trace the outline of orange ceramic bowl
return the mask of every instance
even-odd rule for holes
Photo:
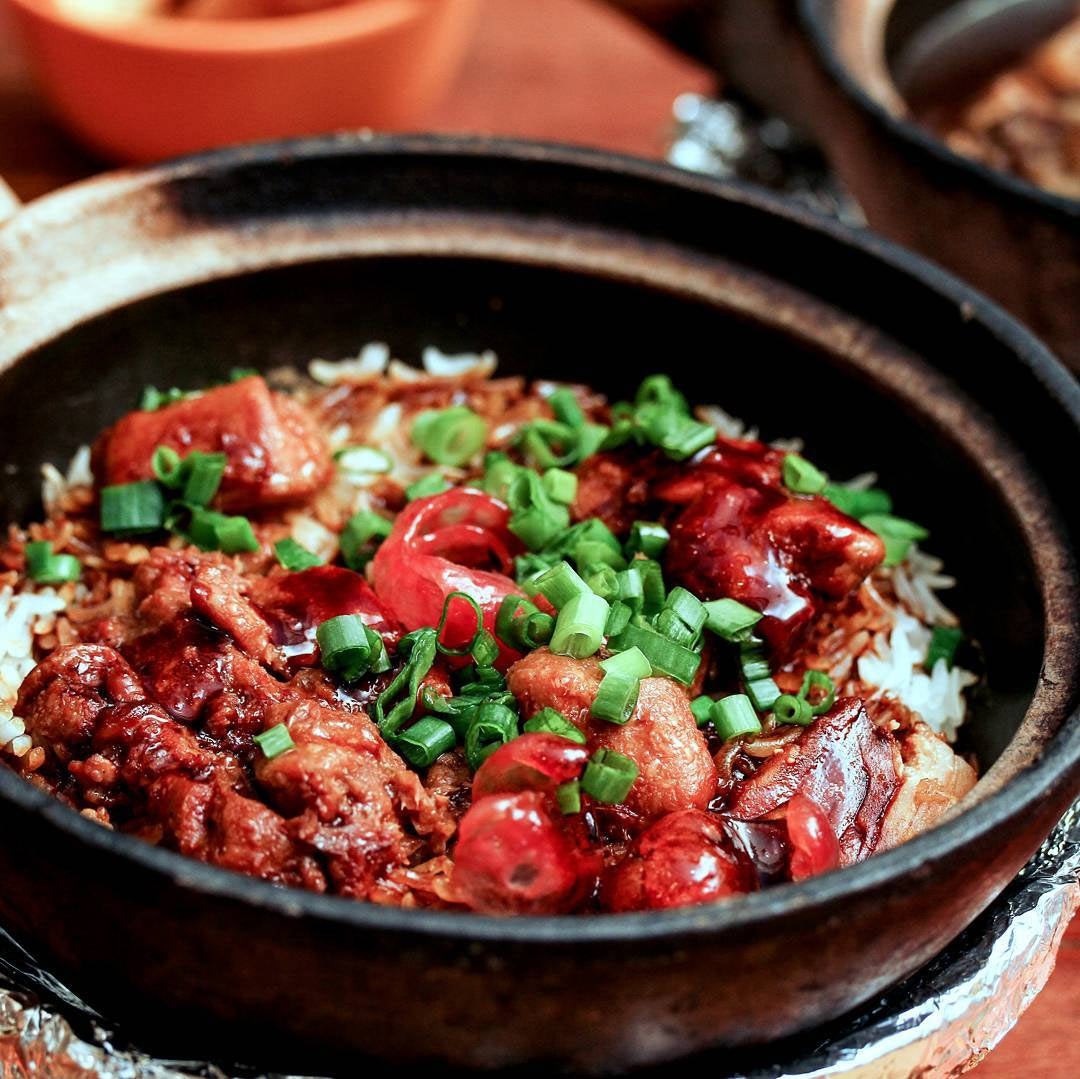
[[[235,142],[356,128],[393,129],[413,125],[448,86],[463,57],[478,0],[357,0],[311,13],[252,19],[210,20],[148,16],[117,25],[81,23],[58,10],[50,0],[9,0],[41,86],[70,130],[91,148],[117,161],[147,161]]]

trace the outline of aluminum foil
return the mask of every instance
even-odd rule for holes
[[[801,1037],[736,1056],[729,1051],[704,1055],[679,1067],[683,1075],[709,1074],[710,1079],[819,1079],[836,1076],[882,1079],[935,1079],[958,1075],[982,1059],[1009,1030],[1049,978],[1064,930],[1080,906],[1080,802],[1066,816],[1035,857],[989,909],[936,959],[878,1000],[859,1011]],[[61,1079],[285,1079],[223,1064],[158,1060],[139,1052],[137,1031],[122,1031],[91,1009],[36,963],[10,936],[0,930],[0,1078],[15,1079],[33,1076]]]

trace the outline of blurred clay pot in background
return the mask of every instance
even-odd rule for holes
[[[953,151],[939,137],[915,123],[895,77],[901,67],[911,79],[914,65],[936,65],[935,78],[960,84],[1005,65],[1053,33],[1078,8],[1074,0],[722,0],[715,39],[718,60],[734,84],[763,105],[801,125],[821,143],[839,175],[862,206],[872,228],[931,257],[1001,302],[1041,334],[1075,370],[1080,370],[1080,201],[1055,195],[1009,173],[997,171]],[[951,73],[940,70],[945,61],[957,68]]]
[[[236,142],[356,128],[392,129],[412,124],[447,89],[462,60],[479,0],[355,0],[318,10],[259,18],[185,18],[149,15],[114,21],[76,18],[51,0],[8,0],[40,84],[64,124],[85,144],[115,161],[148,161]]]

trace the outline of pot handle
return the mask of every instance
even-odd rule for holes
[[[2,224],[16,213],[21,208],[22,204],[8,184],[0,177],[0,224]]]

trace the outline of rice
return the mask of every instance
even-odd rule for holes
[[[66,602],[51,586],[35,590],[28,584],[17,590],[9,586],[0,587],[0,746],[21,757],[32,745],[24,732],[23,722],[12,714],[20,685],[35,665],[34,646],[35,636],[48,632],[55,625],[55,616],[66,608]]]
[[[857,674],[861,691],[896,700],[920,716],[934,730],[952,742],[966,717],[965,691],[979,680],[973,672],[938,661],[931,672],[924,669],[934,625],[957,626],[957,618],[936,594],[956,584],[943,570],[942,561],[912,546],[902,565],[880,571],[865,586],[875,614],[873,626],[848,629],[822,667],[840,682]],[[410,409],[395,399],[380,407],[366,427],[363,441],[384,451],[392,463],[387,473],[359,473],[340,468],[327,494],[335,512],[316,517],[299,511],[287,519],[292,537],[327,561],[336,556],[338,517],[372,507],[371,490],[383,477],[403,487],[432,471],[410,439]],[[34,635],[49,631],[66,602],[54,589],[25,586],[17,591],[8,586],[0,590],[0,747],[24,754],[31,744],[12,709],[20,683],[33,667]],[[425,380],[488,379],[498,363],[494,352],[448,354],[430,345],[423,350],[419,369],[395,360],[387,343],[370,342],[355,356],[337,361],[312,360],[308,368],[311,378],[322,386],[348,389],[384,376],[399,384]],[[44,504],[49,512],[59,511],[72,489],[92,485],[89,446],[79,449],[64,474],[50,463],[42,467]],[[727,439],[757,439],[758,431],[715,405],[697,406],[695,415]],[[356,432],[342,422],[327,433],[330,450],[340,450],[355,440]],[[498,441],[509,441],[521,421],[513,418],[496,427]],[[862,490],[876,483],[875,473],[864,473],[844,485]],[[773,447],[797,453],[803,445],[800,439],[774,440]],[[452,483],[466,475],[462,470],[442,467],[441,471]]]

